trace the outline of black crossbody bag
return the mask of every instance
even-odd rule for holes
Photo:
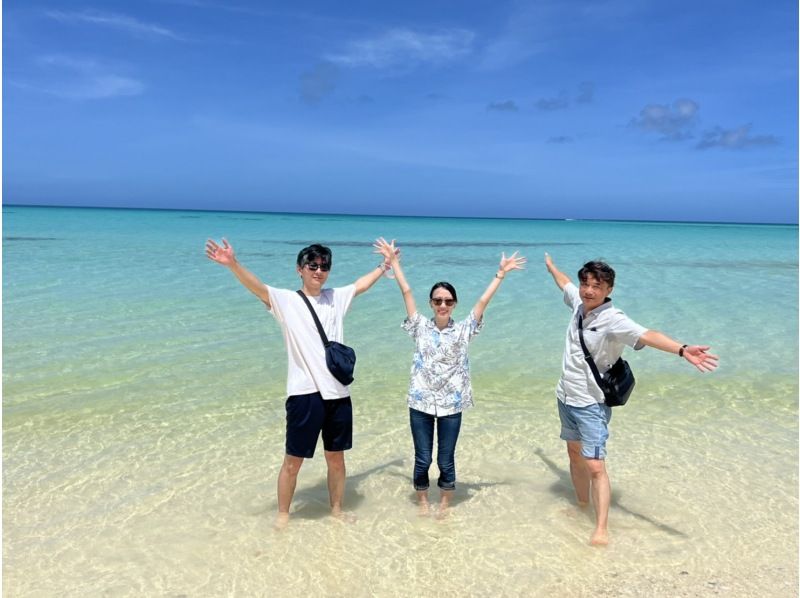
[[[353,375],[356,359],[355,351],[350,347],[335,341],[329,341],[316,313],[308,299],[301,290],[296,290],[306,304],[312,315],[322,341],[325,350],[326,364],[328,369],[334,377],[342,384],[346,386],[352,383],[354,379]]]
[[[579,337],[584,356],[598,385],[604,394],[606,406],[612,407],[625,405],[629,398],[635,386],[635,378],[628,363],[620,357],[602,377],[584,341],[582,321],[582,316],[578,315],[578,321]]]

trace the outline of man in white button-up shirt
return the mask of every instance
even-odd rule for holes
[[[710,346],[681,344],[660,332],[642,327],[612,305],[610,295],[613,289],[615,276],[614,270],[602,261],[587,262],[578,273],[580,287],[576,287],[567,276],[557,269],[549,255],[545,253],[545,264],[557,285],[564,293],[564,301],[572,313],[566,336],[566,342],[561,376],[556,389],[561,427],[561,438],[567,441],[571,477],[579,506],[587,507],[591,498],[596,516],[596,527],[590,539],[592,545],[606,545],[609,540],[607,521],[611,493],[609,479],[605,466],[606,446],[611,410],[605,403],[605,398],[585,358],[579,335],[579,319],[582,320],[584,341],[601,376],[620,358],[626,345],[638,349],[648,346],[679,355],[702,372],[713,371],[717,365],[718,357],[707,352]]]

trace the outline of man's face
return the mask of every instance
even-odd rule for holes
[[[595,276],[589,274],[584,281],[580,282],[579,292],[584,308],[584,313],[587,313],[603,304],[605,300],[611,293],[613,289],[607,282],[598,280]]]
[[[322,287],[328,278],[330,265],[319,257],[315,260],[297,268],[303,282],[303,286],[308,290],[318,292]]]

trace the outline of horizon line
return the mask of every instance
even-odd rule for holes
[[[762,222],[683,220],[606,219],[598,218],[572,218],[568,217],[554,218],[519,217],[509,216],[500,217],[486,216],[451,216],[396,214],[371,214],[332,212],[306,212],[224,209],[182,208],[135,207],[115,206],[66,205],[40,204],[21,204],[4,202],[1,207],[42,208],[53,208],[99,210],[120,210],[143,211],[223,213],[310,216],[376,217],[387,218],[455,219],[468,220],[523,220],[553,222],[594,222],[629,223],[684,224],[723,225],[793,226],[797,227],[799,222]]]

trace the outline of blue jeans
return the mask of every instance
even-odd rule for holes
[[[415,451],[415,462],[413,480],[415,489],[419,491],[427,490],[429,486],[429,478],[428,471],[432,462],[433,438],[435,420],[438,440],[437,463],[440,473],[438,484],[439,488],[452,491],[455,487],[455,449],[461,425],[462,413],[438,417],[410,408],[410,423]]]

